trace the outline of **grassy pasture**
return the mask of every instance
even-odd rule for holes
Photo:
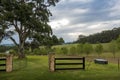
[[[67,44],[65,45],[60,45],[54,46],[51,48],[56,48],[57,49],[56,52],[57,55],[62,55],[63,54],[60,49],[63,48],[67,48],[68,50],[68,54],[70,52],[70,48],[73,47],[75,47],[76,48],[78,44]],[[101,44],[103,47],[103,51],[101,55],[99,56],[104,57],[106,58],[107,57],[113,57],[113,55],[109,48],[110,43],[103,43]],[[99,45],[97,44],[92,44],[93,50],[90,54],[90,56],[93,56],[98,57],[98,55],[95,51],[95,49],[96,45]],[[120,50],[116,52],[115,55],[116,57],[120,57]],[[77,55],[84,56],[86,56],[85,53],[81,54],[82,53],[77,53]],[[66,54],[65,53],[65,55],[66,55]]]
[[[8,73],[4,72],[0,72],[0,80],[89,80],[87,79],[92,80],[119,80],[120,78],[120,72],[117,68],[117,64],[113,63],[110,63],[107,65],[94,64],[93,60],[92,62],[86,62],[86,68],[85,72],[84,70],[78,70],[68,71],[70,70],[63,71],[49,72],[48,67],[48,56],[27,56],[27,60],[25,59],[26,60],[21,60],[21,61],[16,59],[15,57],[13,67],[14,68],[13,72]]]
[[[84,54],[76,54],[81,57],[85,56],[87,61],[86,62],[86,70],[76,70],[68,71],[70,70],[61,71],[49,72],[48,63],[48,56],[38,56],[32,55],[27,56],[27,59],[19,60],[15,57],[13,63],[13,72],[8,73],[4,72],[0,72],[0,80],[107,80],[119,80],[120,78],[120,70],[118,70],[118,59],[120,59],[120,52],[117,52],[116,54],[116,58],[114,58],[112,53],[109,52],[109,43],[105,43],[101,45],[103,45],[104,51],[99,57],[98,54],[93,51],[92,53],[87,56],[83,53]],[[94,59],[97,59],[95,58],[100,58],[107,59],[109,63],[110,64],[106,65],[94,64]],[[63,45],[53,46],[53,48],[62,48],[65,47],[69,49],[72,47],[75,47],[79,44],[71,44],[67,45]],[[56,57],[65,57],[66,54],[56,54]],[[94,47],[98,44],[92,44],[93,48],[96,48]],[[68,67],[66,66],[57,66],[60,67]],[[72,55],[73,58],[76,55]],[[68,66],[71,67],[73,66]],[[78,67],[80,66],[75,66]],[[59,49],[58,50],[59,53]],[[68,57],[67,55],[66,57]]]

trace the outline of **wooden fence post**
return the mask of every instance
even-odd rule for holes
[[[85,57],[83,57],[83,68],[85,71]]]
[[[55,54],[53,53],[49,53],[49,70],[52,72],[56,71],[55,70]]]
[[[7,55],[6,58],[6,72],[11,72],[13,67],[12,66],[12,59],[13,55]]]

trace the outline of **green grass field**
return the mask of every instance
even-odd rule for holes
[[[0,72],[0,80],[119,80],[120,78],[120,70],[118,70],[117,65],[118,64],[110,63],[107,65],[94,64],[93,60],[90,64],[90,62],[86,62],[86,70],[76,70],[68,71],[70,70],[62,71],[49,72],[48,65],[48,56],[27,56],[27,61],[26,59],[24,60],[20,60],[14,59],[13,69],[15,69],[12,72],[8,73],[4,72]]]

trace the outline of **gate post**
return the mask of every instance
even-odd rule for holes
[[[49,70],[52,72],[56,71],[55,70],[55,54],[53,53],[49,53],[48,58],[49,56]]]
[[[85,57],[83,57],[83,68],[85,71]]]
[[[12,59],[13,55],[7,55],[6,58],[6,72],[11,72],[12,70]]]

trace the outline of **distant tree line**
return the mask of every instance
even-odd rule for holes
[[[119,37],[120,33],[120,27],[116,28],[111,29],[113,30],[106,30],[99,33],[96,33],[88,36],[80,35],[79,36],[77,41],[74,42],[76,43],[87,43],[85,42],[92,43],[99,43],[97,42],[102,43],[107,43],[113,40],[115,40]]]
[[[112,53],[113,57],[115,58],[118,56],[115,54],[120,52],[120,36],[115,40],[113,40],[108,43],[103,44],[101,43],[94,44],[86,43],[73,44],[65,45],[51,46],[53,47],[49,48],[46,46],[37,46],[39,47],[32,46],[33,44],[32,45],[28,44],[25,45],[25,54],[34,55],[46,55],[50,52],[54,52],[55,54],[62,55],[79,55],[88,56],[94,53],[95,54],[99,56],[97,57],[101,57],[103,55],[101,54],[108,53]],[[1,45],[0,48],[0,53],[5,53],[3,52],[9,51],[11,55],[12,54],[17,55],[17,48],[14,46],[7,46]],[[39,44],[35,44],[33,45],[37,45]]]

